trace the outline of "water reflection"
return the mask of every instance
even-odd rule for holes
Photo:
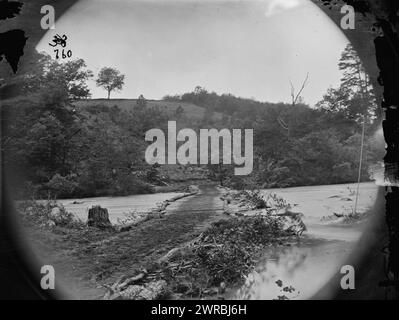
[[[341,241],[310,240],[310,243],[303,243],[294,247],[280,247],[270,248],[265,254],[263,261],[259,264],[255,271],[248,275],[244,285],[237,291],[234,298],[241,299],[263,299],[267,300],[278,299],[310,299],[335,273],[339,273],[343,262],[354,245],[351,242]]]

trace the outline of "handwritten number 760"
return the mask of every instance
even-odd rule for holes
[[[59,59],[61,54],[62,59],[63,58],[64,59],[68,57],[69,59],[72,56],[72,52],[73,51],[69,50],[65,52],[65,51],[66,50],[62,49],[61,53],[59,49],[55,49],[54,51],[56,54],[56,59]]]

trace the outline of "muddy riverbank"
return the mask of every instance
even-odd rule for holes
[[[57,280],[62,290],[62,297],[67,298],[90,299],[101,297],[104,293],[103,284],[111,284],[123,275],[131,275],[143,268],[151,266],[171,250],[185,245],[197,237],[211,226],[213,222],[230,218],[224,214],[221,190],[212,185],[202,185],[198,194],[171,203],[162,217],[143,222],[127,232],[101,232],[85,228],[77,230],[55,227],[51,229],[32,223],[25,224],[23,233],[27,247],[37,261],[37,265],[49,264],[54,266],[58,272]],[[218,296],[223,298],[268,299],[288,298],[295,299],[309,298],[327,281],[329,276],[336,271],[340,264],[351,251],[354,244],[362,233],[362,224],[347,225],[321,219],[326,215],[325,206],[329,206],[331,213],[342,205],[350,205],[346,191],[351,192],[346,185],[332,187],[328,186],[295,188],[290,189],[272,190],[276,194],[280,193],[297,210],[303,212],[308,231],[304,236],[270,243],[257,260],[255,271],[249,274],[246,285],[228,289],[225,294]],[[133,197],[119,198],[76,199],[66,200],[65,205],[82,211],[93,202],[103,201],[102,205],[110,207],[110,218],[114,221],[116,216],[141,204],[147,207],[154,206],[153,198],[139,201]],[[151,195],[151,197],[169,198],[171,194]],[[372,188],[365,186],[362,195],[368,187],[372,195]],[[336,201],[336,206],[331,206],[331,201]],[[321,206],[324,210],[317,210],[317,205]],[[360,200],[361,205],[368,206]],[[309,206],[309,211],[303,210]],[[373,202],[370,196],[368,201]]]
[[[306,225],[307,231],[297,243],[274,247],[267,249],[253,272],[248,275],[244,285],[230,292],[230,298],[249,299],[309,299],[315,296],[332,277],[340,273],[340,269],[352,252],[367,226],[367,218],[347,223],[333,214],[351,213],[355,201],[354,184],[344,185],[319,186],[264,190],[265,194],[272,192],[282,197],[293,206],[293,210],[303,213],[302,219]],[[378,187],[372,183],[363,183],[360,187],[357,213],[362,214],[372,207],[376,199]]]

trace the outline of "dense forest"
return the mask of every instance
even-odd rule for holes
[[[230,166],[211,165],[204,168],[210,178],[238,188],[254,185],[264,188],[353,182],[357,180],[363,124],[365,129],[365,148],[363,161],[362,180],[368,180],[368,167],[379,161],[384,153],[382,140],[375,134],[379,126],[378,116],[373,91],[359,59],[349,44],[343,53],[338,67],[343,71],[343,78],[338,88],[329,88],[321,101],[314,107],[307,106],[302,99],[293,99],[292,103],[270,103],[240,98],[230,94],[218,94],[199,87],[188,93],[165,97],[164,101],[173,102],[178,106],[184,102],[195,104],[205,110],[201,118],[193,117],[182,107],[177,107],[172,113],[165,108],[149,106],[144,96],[132,101],[131,108],[119,108],[117,102],[112,106],[91,103],[87,82],[94,76],[82,59],[60,63],[43,54],[37,54],[37,60],[14,81],[20,92],[18,97],[2,101],[2,146],[3,163],[9,172],[14,172],[14,183],[25,187],[14,196],[55,197],[80,197],[106,195],[121,195],[152,192],[154,184],[173,183],[161,166],[149,166],[144,159],[145,150],[148,145],[144,138],[146,131],[152,128],[162,128],[166,130],[168,120],[176,120],[180,128],[217,128],[254,129],[254,170],[249,177],[235,177]],[[87,101],[83,107],[75,102],[83,100]],[[177,165],[175,170],[187,170]],[[118,88],[122,88],[123,80]]]

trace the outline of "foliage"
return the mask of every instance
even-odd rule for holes
[[[56,198],[60,198],[69,196],[74,194],[75,190],[78,188],[78,184],[76,180],[76,175],[69,175],[64,177],[57,173],[52,177],[50,181],[45,184],[45,188],[51,192]]]
[[[109,100],[110,98],[110,93],[115,90],[121,90],[124,84],[125,75],[121,74],[117,69],[109,67],[104,67],[99,71],[97,80],[96,81],[97,86],[102,87],[107,90],[108,98]]]
[[[144,96],[142,95],[140,95],[137,100],[136,103],[136,108],[139,110],[137,111],[143,112],[147,105],[147,102]]]
[[[264,188],[322,184],[347,183],[356,181],[360,154],[360,138],[363,121],[365,121],[366,131],[363,165],[361,176],[363,181],[368,179],[368,168],[382,158],[384,145],[382,141],[376,142],[375,135],[379,124],[376,120],[376,101],[369,78],[360,60],[352,46],[348,45],[343,52],[338,67],[344,72],[339,88],[329,88],[321,101],[313,109],[303,104],[290,105],[281,103],[276,104],[264,103],[236,97],[232,95],[219,95],[200,87],[195,88],[193,92],[168,98],[178,101],[192,102],[204,107],[211,113],[217,111],[232,115],[227,123],[209,115],[206,120],[207,126],[238,128],[254,128],[254,168],[252,177],[257,185]],[[239,189],[245,188],[247,178],[233,176],[229,166],[212,166],[210,171],[212,179],[226,182],[229,186]]]
[[[244,190],[246,191],[242,191],[247,200],[247,201],[253,209],[264,209],[268,208],[267,202],[262,195],[260,190],[252,190],[248,191]]]
[[[31,66],[31,68],[24,74],[20,80],[23,84],[22,89],[23,92],[32,94],[44,90],[48,92],[54,90],[65,92],[65,93],[71,100],[75,100],[90,97],[90,93],[86,83],[94,75],[91,71],[87,69],[85,61],[81,59],[70,60],[64,63],[60,63],[56,60],[52,59],[48,54],[42,53],[37,54],[37,63]]]
[[[26,220],[31,223],[35,223],[38,225],[49,227],[60,227],[69,228],[80,229],[84,228],[84,223],[80,220],[76,218],[74,214],[67,211],[64,206],[61,205],[52,200],[43,201],[41,202],[33,200],[18,202],[17,209],[21,216],[24,222]]]
[[[168,265],[164,267],[164,272],[166,276],[172,284],[178,279],[173,290],[188,295],[194,296],[201,295],[203,291],[206,294],[212,286],[219,286],[222,282],[227,285],[234,284],[242,280],[254,266],[256,257],[262,252],[262,248],[284,237],[288,237],[291,235],[285,231],[283,220],[277,217],[265,216],[257,216],[240,219],[236,218],[218,221],[214,223],[196,240],[193,248],[181,255],[178,255],[169,261]]]
[[[317,106],[323,110],[334,113],[342,112],[347,118],[361,122],[364,117],[369,118],[369,121],[376,117],[376,111],[377,105],[370,79],[369,78],[360,59],[352,45],[348,44],[342,53],[338,66],[341,71],[343,71],[340,87],[336,89],[332,88],[329,88],[322,101],[319,102]]]
[[[150,184],[162,185],[169,180],[166,172],[178,177],[167,168],[150,166],[143,160],[147,143],[144,139],[145,131],[154,128],[166,130],[167,120],[178,120],[178,128],[191,128],[197,131],[204,128],[254,129],[254,154],[252,175],[245,177],[234,176],[234,165],[210,165],[197,168],[207,172],[208,178],[237,189],[244,189],[251,185],[263,188],[354,182],[357,176],[363,115],[367,114],[364,161],[361,180],[367,180],[369,167],[382,158],[384,145],[375,135],[378,124],[373,115],[374,99],[363,68],[349,46],[343,53],[339,67],[345,72],[340,88],[330,88],[314,109],[304,104],[269,103],[236,97],[230,94],[217,94],[200,87],[180,96],[170,96],[165,98],[179,106],[181,102],[193,103],[205,109],[203,119],[191,118],[183,108],[177,108],[174,116],[157,107],[149,107],[146,99],[141,95],[129,110],[95,104],[77,108],[74,99],[88,97],[86,82],[92,75],[83,60],[71,61],[61,64],[42,54],[38,54],[37,62],[18,78],[24,88],[21,96],[4,101],[2,105],[2,115],[5,119],[1,140],[4,165],[13,172],[17,172],[26,179],[32,191],[39,197],[76,197],[125,194],[154,191]],[[103,68],[102,76],[97,80],[111,91],[122,87],[123,77],[118,70]],[[182,179],[186,179],[186,167],[180,170]]]
[[[26,87],[25,95],[4,101],[2,108],[2,115],[5,119],[1,144],[4,163],[9,172],[17,172],[31,185],[30,190],[38,197],[75,197],[140,193],[153,192],[153,188],[146,182],[147,171],[153,170],[142,159],[146,145],[143,136],[145,131],[153,127],[158,127],[166,123],[164,113],[153,108],[138,110],[122,111],[117,107],[89,107],[82,109],[76,108],[73,101],[76,96],[76,88],[70,85],[70,91],[66,90],[65,83],[53,81],[54,90],[40,90],[40,79],[49,78],[51,72],[45,68],[58,62],[49,61],[47,56],[41,55],[36,66],[32,66],[30,73],[23,76]],[[58,72],[68,72],[70,80],[78,78],[76,71],[77,67],[85,65],[83,61],[66,63],[57,67]],[[37,87],[36,93],[30,91]],[[35,76],[29,77],[35,72]]]

